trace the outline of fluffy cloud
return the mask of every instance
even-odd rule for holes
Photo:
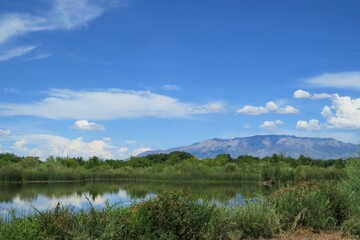
[[[308,84],[314,85],[320,87],[344,88],[353,89],[360,89],[360,72],[345,72],[341,73],[327,73],[305,80]]]
[[[265,106],[257,106],[245,105],[244,107],[237,109],[237,111],[236,112],[241,114],[256,115],[270,113],[289,114],[294,114],[300,112],[295,108],[293,107],[288,105],[284,107],[278,106],[275,102],[271,101],[268,101]]]
[[[163,95],[156,94],[149,91],[131,91],[115,89],[99,91],[76,91],[60,89],[53,89],[49,92],[49,96],[41,101],[27,104],[16,104],[0,103],[0,116],[13,115],[21,115],[38,116],[53,119],[95,119],[99,120],[133,118],[150,116],[155,117],[187,117],[191,115],[198,114],[215,113],[223,111],[224,107],[222,103],[213,103],[202,105],[198,105],[181,102],[176,99]]]
[[[260,125],[260,128],[265,129],[276,129],[278,125],[280,125],[284,124],[284,122],[280,120],[275,120],[277,121],[264,121],[263,124]]]
[[[10,133],[12,133],[10,129],[0,129],[0,136],[7,136],[12,134]]]
[[[95,140],[86,142],[83,138],[69,139],[64,137],[52,135],[26,135],[22,136],[15,136],[16,140],[12,147],[14,153],[21,155],[26,155],[37,156],[45,160],[49,155],[58,156],[82,157],[87,158],[94,156],[100,157],[104,159],[124,159],[130,156],[134,156],[142,152],[150,150],[150,149],[143,146],[130,150],[125,147],[119,147],[111,144],[110,140]]]
[[[328,126],[330,127],[344,129],[360,129],[360,98],[353,99],[347,96],[342,97],[337,94],[335,94],[332,99],[332,107],[324,106],[324,107],[321,113],[324,118],[326,118]]]
[[[302,120],[297,122],[296,127],[297,129],[302,130],[310,131],[319,130],[321,129],[321,127],[319,123],[319,120],[315,119],[312,119],[308,121],[309,122]]]
[[[51,8],[37,16],[27,13],[21,13],[17,12],[13,13],[5,13],[0,15],[0,45],[3,45],[13,38],[22,35],[40,31],[63,29],[68,30],[84,26],[91,21],[104,13],[106,7],[103,1],[85,0],[79,0],[75,1],[71,0],[51,0]],[[26,54],[32,51],[35,48],[23,47],[19,47],[8,50],[4,53],[0,54],[0,61],[6,60]]]
[[[312,94],[306,91],[300,90],[298,90],[293,93],[294,98],[302,98],[317,99],[321,99],[332,98],[333,95],[327,93],[323,93],[317,94],[318,93]]]
[[[102,125],[98,124],[94,122],[90,122],[86,120],[78,120],[74,123],[73,128],[80,130],[86,131],[101,130],[105,130],[105,127]]]
[[[293,95],[294,95],[294,98],[310,98],[310,96],[311,96],[309,92],[301,90],[296,90],[298,91],[295,91]]]

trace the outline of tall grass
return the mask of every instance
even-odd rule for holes
[[[354,235],[360,238],[360,220],[359,222],[360,216],[360,153],[359,156],[350,159],[346,164],[346,170],[347,176],[341,184],[342,189],[344,194],[348,196],[349,203],[351,214],[349,218],[344,222],[343,227],[343,231],[349,234]]]

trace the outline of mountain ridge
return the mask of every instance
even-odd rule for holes
[[[182,151],[187,152],[201,159],[209,157],[213,158],[220,154],[229,154],[234,158],[235,158],[241,155],[249,155],[257,157],[261,157],[270,156],[276,153],[297,158],[301,155],[315,159],[331,159],[348,158],[356,155],[360,147],[360,146],[352,143],[347,143],[331,138],[299,137],[292,135],[256,135],[248,137],[238,137],[226,139],[218,138],[209,139],[191,144],[192,145],[171,148],[166,150],[147,151],[137,156],[144,156],[157,153],[169,153],[175,151]]]

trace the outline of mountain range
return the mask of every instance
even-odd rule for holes
[[[235,158],[241,155],[250,155],[262,158],[266,156],[270,156],[276,153],[297,158],[301,155],[315,159],[337,159],[341,158],[345,159],[357,155],[360,145],[350,143],[346,143],[330,138],[299,137],[287,135],[255,135],[257,136],[245,137],[239,137],[228,139],[215,138],[192,144],[193,145],[177,147],[165,150],[148,151],[141,154],[138,156],[144,156],[157,153],[169,153],[175,151],[182,151],[190,153],[200,159],[207,158],[213,158],[220,154],[229,154],[234,158]]]

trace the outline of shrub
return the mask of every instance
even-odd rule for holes
[[[275,206],[277,213],[281,215],[281,221],[282,227],[286,230],[295,230],[299,226],[310,227],[314,230],[326,229],[330,229],[335,226],[337,222],[332,203],[330,198],[319,186],[311,184],[299,184],[294,186],[283,188],[273,193],[270,197]]]
[[[248,239],[261,238],[269,238],[273,237],[275,233],[279,232],[280,228],[280,220],[279,216],[276,212],[275,208],[267,202],[253,203],[250,202],[246,205],[233,209],[232,218],[232,226],[233,224],[232,234],[236,238],[244,239],[244,238]]]
[[[129,233],[128,236],[134,239],[139,239],[140,237],[144,239],[205,239],[206,233],[209,227],[209,223],[214,211],[214,206],[204,202],[200,204],[197,200],[180,191],[178,192],[166,192],[159,194],[156,198],[134,205],[128,213],[130,221],[127,221],[127,225],[122,225],[125,227],[124,231]]]

